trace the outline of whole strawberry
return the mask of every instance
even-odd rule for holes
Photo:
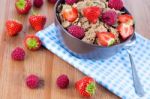
[[[20,22],[16,20],[9,20],[7,21],[6,22],[6,26],[7,34],[10,36],[14,36],[18,34],[22,29],[23,27],[21,23],[22,22]]]
[[[15,2],[15,6],[16,8],[18,13],[21,14],[27,14],[30,10],[32,6],[32,4],[30,0],[18,0]]]
[[[39,38],[36,36],[32,34],[28,35],[27,35],[24,41],[26,47],[30,50],[35,51],[33,50],[38,50],[41,46],[41,42]]]
[[[81,95],[85,97],[89,97],[95,94],[96,89],[96,85],[94,80],[90,77],[85,77],[80,80],[76,82],[75,86],[77,90]]]
[[[34,3],[33,1],[34,6],[38,8],[42,7],[43,4],[43,0],[34,0]]]
[[[29,17],[29,22],[33,28],[37,31],[39,31],[43,29],[46,22],[46,16],[40,15],[33,15]]]

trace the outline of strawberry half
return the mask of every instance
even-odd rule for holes
[[[127,38],[133,34],[134,30],[132,25],[128,25],[128,24],[123,23],[121,24],[117,27],[117,29],[123,40],[127,39]]]
[[[33,50],[38,50],[41,46],[41,42],[39,38],[36,36],[32,34],[28,35],[27,35],[24,41],[25,46],[30,50],[35,51]]]
[[[98,32],[97,35],[97,41],[98,45],[103,46],[107,46],[105,47],[110,46],[114,44],[116,40],[115,39],[115,35],[113,33],[109,32]]]
[[[64,19],[70,22],[72,22],[76,20],[78,16],[78,12],[77,8],[72,7],[69,5],[64,5],[63,8],[62,12],[61,12]]]
[[[83,9],[83,14],[90,22],[95,23],[96,23],[98,19],[102,12],[101,8],[100,8],[96,6],[93,6],[89,7]]]
[[[22,23],[16,20],[8,20],[7,22],[6,20],[6,24],[7,34],[10,36],[15,36],[16,35],[22,30],[23,26],[24,25],[20,24]]]
[[[21,14],[27,14],[30,10],[32,6],[32,4],[30,0],[18,0],[15,2],[15,6],[16,8],[18,13]]]
[[[120,23],[125,23],[129,25],[133,25],[134,24],[133,17],[131,15],[127,14],[122,14],[124,15],[119,15],[118,20]]]
[[[96,85],[94,80],[90,77],[85,77],[80,80],[76,82],[75,86],[77,90],[77,92],[78,90],[80,94],[85,97],[89,97],[95,94],[96,89]]]
[[[39,31],[43,29],[46,22],[46,16],[40,15],[33,15],[29,17],[29,22],[33,28],[37,31]]]

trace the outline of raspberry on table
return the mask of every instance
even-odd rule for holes
[[[69,83],[69,79],[67,75],[63,74],[64,75],[60,75],[57,79],[56,83],[59,88],[64,89],[68,87]]]
[[[40,84],[40,78],[37,76],[33,74],[29,75],[26,79],[26,84],[29,88],[34,89],[38,88]]]
[[[12,59],[19,61],[24,60],[25,56],[25,52],[23,48],[18,47],[14,49],[11,54]]]
[[[43,0],[34,0],[34,3],[33,1],[34,6],[38,8],[42,7],[43,4]]]

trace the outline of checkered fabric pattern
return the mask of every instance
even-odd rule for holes
[[[54,24],[53,24],[51,25],[45,29],[37,33],[37,36],[41,39],[42,43],[47,49],[55,54],[82,72],[87,75],[93,78],[100,84],[118,96],[124,99],[150,99],[150,40],[147,39],[143,37],[136,33],[137,39],[137,43],[134,48],[131,49],[132,51],[133,58],[138,72],[139,77],[146,93],[144,97],[138,97],[135,93],[133,85],[132,74],[131,66],[130,65],[130,61],[127,53],[124,49],[112,57],[106,60],[98,60],[80,59],[78,58],[69,53],[61,44],[61,43],[57,37],[56,38],[56,33],[58,32]],[[102,93],[98,93],[96,94],[100,94]]]

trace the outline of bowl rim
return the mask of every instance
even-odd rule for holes
[[[56,4],[55,2],[54,11],[54,15],[55,19],[61,28],[67,35],[76,40],[85,44],[89,46],[101,48],[110,48],[115,47],[120,45],[124,45],[124,44],[128,43],[128,41],[132,39],[135,34],[135,24],[132,26],[134,26],[134,30],[132,35],[125,40],[125,41],[118,44],[117,44],[110,46],[100,46],[95,44],[91,44],[83,41],[75,37],[68,32],[61,24],[58,19],[57,14],[56,15],[57,10],[56,10],[58,5],[61,0],[57,0]],[[125,7],[123,8],[128,11]],[[131,15],[130,12],[129,14]]]

